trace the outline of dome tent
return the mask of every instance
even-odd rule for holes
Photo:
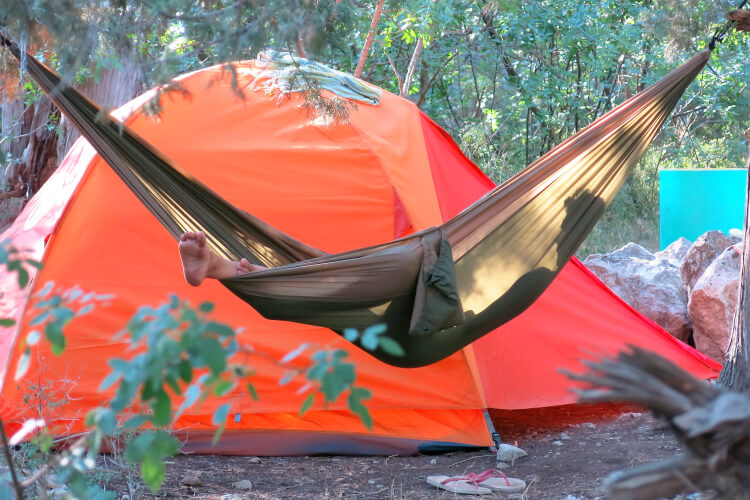
[[[330,253],[381,243],[443,222],[484,194],[494,185],[464,156],[449,137],[410,102],[384,92],[379,106],[358,104],[348,124],[324,124],[300,108],[298,95],[280,102],[259,90],[246,90],[244,100],[237,98],[219,66],[186,75],[178,79],[190,95],[167,94],[159,121],[133,112],[149,98],[148,93],[118,110],[130,127],[178,164],[234,204],[300,240]],[[581,351],[614,352],[630,343],[654,349],[701,377],[714,375],[718,366],[680,343],[621,302],[575,260],[569,264],[539,301],[516,319],[445,360],[423,368],[402,369],[384,365],[358,350],[350,349],[360,385],[374,392],[368,403],[375,425],[369,432],[343,401],[296,415],[305,395],[296,394],[303,381],[278,386],[283,369],[271,364],[257,366],[258,403],[240,389],[225,398],[206,403],[183,414],[174,427],[188,433],[187,451],[242,454],[409,453],[434,443],[488,445],[492,441],[482,413],[483,408],[516,409],[571,403],[574,398],[558,368],[580,369]],[[10,238],[44,262],[30,293],[50,282],[116,295],[112,305],[75,321],[67,331],[68,347],[62,358],[51,355],[45,342],[37,348],[45,363],[35,363],[27,377],[75,380],[61,417],[73,422],[70,433],[82,429],[82,415],[109,395],[97,390],[109,370],[105,360],[120,355],[122,346],[111,339],[140,304],[159,304],[172,292],[195,303],[211,300],[216,320],[245,328],[239,339],[278,359],[304,342],[326,344],[338,338],[325,329],[266,320],[214,282],[195,289],[184,284],[173,240],[86,143],[80,141],[2,239]],[[7,329],[0,342],[0,359],[7,360],[1,410],[5,422],[28,418],[20,404],[22,394],[12,379],[18,347],[12,343],[28,334],[31,312],[24,312],[24,294],[9,299],[7,315],[21,319],[19,330]],[[212,411],[228,399],[234,404],[225,435],[216,447],[210,448]],[[253,83],[252,63],[237,64],[241,89]]]

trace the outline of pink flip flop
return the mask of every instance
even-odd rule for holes
[[[488,488],[494,491],[506,493],[516,493],[524,491],[526,488],[526,484],[524,480],[516,478],[509,478],[502,472],[496,469],[492,470],[488,470],[476,475],[477,484],[478,486]]]
[[[469,476],[459,477],[454,477],[442,475],[437,475],[435,476],[428,476],[426,480],[428,484],[435,486],[438,488],[457,494],[480,495],[493,494],[492,490],[486,487],[477,486],[479,485],[470,479],[463,479]]]

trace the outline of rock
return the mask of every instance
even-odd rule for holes
[[[643,413],[637,412],[626,412],[618,416],[617,420],[627,420],[642,417]]]
[[[430,460],[430,464],[434,465],[437,464],[437,460],[438,459],[434,458]]]
[[[654,254],[657,259],[665,260],[679,268],[682,264],[684,258],[687,254],[692,244],[690,241],[683,237],[681,237],[668,246],[663,250]]]
[[[735,228],[731,228],[728,233],[730,238],[733,242],[733,244],[734,244],[738,243],[744,239],[744,233],[742,229]]]
[[[253,486],[252,487],[252,482],[248,480],[243,480],[232,483],[232,486],[237,489],[244,490],[251,490]]]
[[[511,466],[507,463],[502,461],[497,461],[496,464],[496,469],[505,469],[510,467]]]
[[[661,252],[661,259],[638,244],[630,243],[610,254],[591,254],[583,263],[613,291],[628,304],[658,324],[677,338],[684,341],[688,339],[692,329],[687,309],[687,296],[679,267],[673,264],[685,243],[678,240],[677,244],[668,251]]]
[[[195,486],[199,486],[203,484],[200,478],[197,473],[192,472],[188,472],[180,481],[181,485],[194,487]]]
[[[556,440],[555,442],[554,440],[552,444],[559,447],[563,446],[563,445],[562,441]]]
[[[252,456],[254,457],[249,457],[248,461],[252,464],[258,464],[262,462],[260,458],[256,456]],[[306,457],[304,458],[308,458],[310,457]]]
[[[498,446],[497,457],[498,461],[508,462],[512,462],[520,458],[526,457],[528,454],[522,449],[512,445],[503,443]]]
[[[240,500],[243,498],[242,497],[236,494],[225,494],[220,497],[220,500]]]
[[[733,244],[732,239],[720,231],[708,231],[699,237],[693,244],[684,257],[680,272],[688,292],[690,293],[698,280],[706,269],[717,255]]]
[[[563,440],[571,440],[571,439],[570,435],[565,432],[562,432],[560,436],[560,439]]]
[[[693,335],[697,349],[717,361],[723,362],[728,342],[728,337],[735,312],[739,285],[739,277],[741,257],[741,253],[735,246],[731,246],[716,257],[705,270],[695,285],[690,296],[689,309],[694,327]]]
[[[588,422],[586,422],[581,424],[582,427],[588,429],[596,429],[596,425],[592,423]]]

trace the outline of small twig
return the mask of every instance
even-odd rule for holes
[[[298,487],[300,485],[293,485],[285,487],[269,492],[268,494],[271,495],[289,489]]]
[[[478,458],[488,458],[487,456],[481,455],[479,456],[471,457],[449,465],[446,467],[452,467]]]

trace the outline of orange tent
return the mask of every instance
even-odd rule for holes
[[[0,414],[10,428],[38,414],[23,401],[26,384],[13,381],[20,343],[30,330],[26,299],[48,282],[116,296],[110,305],[73,321],[66,330],[68,345],[62,357],[53,355],[45,341],[36,346],[34,361],[24,380],[51,384],[71,401],[48,410],[47,420],[70,433],[82,430],[86,411],[113,396],[111,391],[98,392],[99,383],[109,372],[107,359],[122,355],[124,344],[112,339],[141,304],[157,305],[172,292],[195,303],[213,301],[215,319],[244,329],[239,339],[278,359],[304,342],[347,348],[357,368],[358,384],[374,393],[367,403],[375,423],[371,432],[347,409],[345,400],[324,407],[317,404],[301,418],[297,414],[305,395],[298,394],[302,380],[279,386],[284,369],[263,359],[254,363],[259,402],[241,390],[187,411],[174,426],[188,436],[185,451],[236,454],[306,454],[319,453],[372,454],[411,453],[437,444],[490,446],[491,434],[482,410],[531,408],[571,403],[575,400],[558,368],[581,369],[578,359],[587,351],[613,353],[630,343],[653,349],[700,377],[715,376],[720,366],[681,343],[627,306],[574,259],[541,298],[518,318],[441,362],[422,368],[404,369],[388,366],[351,347],[328,330],[304,325],[266,320],[216,282],[193,288],[184,283],[174,241],[85,141],[78,141],[53,176],[3,236],[45,264],[28,291],[13,291],[12,276],[0,277],[5,294],[0,316],[18,318],[19,327],[0,330],[0,357],[4,367]],[[347,124],[327,124],[300,108],[299,96],[279,100],[247,87],[253,82],[251,62],[238,64],[238,77],[246,97],[239,100],[218,66],[178,78],[190,95],[167,94],[158,121],[135,112],[152,94],[139,97],[116,112],[134,130],[178,164],[234,204],[300,240],[332,254],[379,243],[440,223],[457,213],[494,186],[460,151],[447,134],[411,103],[385,91],[378,106],[358,104]],[[228,400],[233,402],[226,433],[215,448],[210,447],[212,411]]]

